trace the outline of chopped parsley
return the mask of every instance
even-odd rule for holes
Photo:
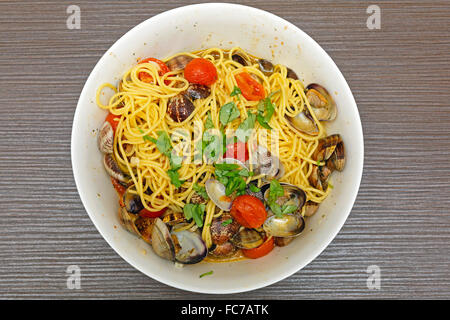
[[[269,97],[266,98],[261,100],[260,101],[257,108],[258,109],[257,120],[261,126],[265,128],[270,130],[272,129],[268,123],[269,123],[272,116],[275,110],[275,106],[273,105],[269,95]]]
[[[234,86],[234,88],[230,95],[230,97],[235,96],[237,96],[240,101],[240,96],[242,93],[240,88],[236,86]]]
[[[212,275],[213,273],[212,269],[211,271],[204,273],[199,276],[199,278],[201,278],[208,275]]]
[[[205,209],[206,208],[205,204],[195,204],[189,203],[184,206],[183,211],[185,217],[188,221],[192,219],[193,219],[198,227],[202,227],[203,225],[203,221]]]
[[[208,200],[209,200],[209,197],[206,191],[205,187],[199,186],[196,182],[193,186],[193,190],[199,194],[203,199]]]
[[[222,125],[225,126],[232,121],[239,117],[240,115],[239,109],[236,106],[234,102],[229,102],[224,105],[220,108],[219,115],[219,119]]]
[[[232,218],[228,219],[224,221],[223,221],[221,225],[224,226],[226,226],[232,223],[234,221],[231,219]]]
[[[295,212],[298,209],[297,206],[289,205],[285,204],[281,205],[276,202],[278,198],[284,196],[284,190],[283,188],[278,181],[274,179],[270,183],[268,202],[270,208],[275,215],[280,219],[283,215]]]

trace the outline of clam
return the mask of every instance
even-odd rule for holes
[[[176,71],[183,70],[190,61],[193,60],[193,57],[186,55],[180,55],[176,56],[167,61],[166,64],[169,68],[172,71]]]
[[[194,264],[199,262],[203,260],[206,256],[208,252],[206,245],[202,239],[201,235],[197,232],[194,232],[187,230],[176,231],[178,227],[174,226],[171,233],[173,241],[175,245],[175,253],[174,257],[177,262],[185,264]]]
[[[285,171],[284,172],[284,167],[281,161],[268,150],[264,146],[258,145],[256,149],[254,154],[255,168],[254,170],[257,175],[263,174],[269,179],[277,179],[283,176]]]
[[[169,230],[162,220],[156,217],[152,233],[151,240],[152,247],[155,253],[159,256],[165,259],[173,261],[175,260],[175,249],[173,241]]]
[[[230,242],[225,242],[225,243],[214,245],[214,246],[211,251],[209,251],[210,254],[216,257],[226,257],[231,255],[235,252],[237,248]]]
[[[223,184],[218,181],[214,179],[210,179],[206,181],[205,186],[206,191],[210,199],[213,201],[216,206],[225,211],[230,211],[231,209],[232,204],[232,200],[230,197],[226,196],[226,188]]]
[[[273,72],[274,71],[274,67],[272,63],[270,61],[263,59],[259,59],[258,62],[259,68],[266,76],[270,76]]]
[[[342,171],[344,169],[345,163],[345,153],[344,144],[345,143],[341,142],[336,145],[336,146],[335,150],[327,161],[326,166],[332,170]]]
[[[185,220],[184,214],[182,212],[178,212],[168,209],[170,210],[166,210],[161,217],[163,222],[168,225],[171,226],[184,222]]]
[[[292,237],[287,238],[285,237],[274,237],[274,242],[276,246],[282,247],[287,245],[295,239]]]
[[[255,248],[261,245],[264,241],[263,237],[260,233],[253,229],[242,228],[231,240],[231,241],[236,247],[244,249],[250,249]]]
[[[257,183],[253,181],[249,183],[248,183],[246,187],[246,194],[253,196],[257,198],[262,201],[264,201],[263,193],[261,189],[259,187],[260,191],[255,192],[251,190],[250,186],[253,185],[255,187],[257,187]]]
[[[208,86],[199,84],[190,84],[186,92],[189,97],[193,100],[199,99],[203,99],[209,96],[211,92],[210,88]]]
[[[280,206],[289,205],[295,206],[299,209],[296,210],[297,212],[302,208],[306,201],[306,193],[302,189],[297,186],[291,184],[285,183],[280,183],[280,184],[284,191],[284,196],[278,197],[276,201]],[[264,199],[267,201],[269,197],[270,188],[266,188],[264,194]]]
[[[296,73],[291,69],[287,67],[286,66],[287,72],[287,78],[292,78],[290,79],[298,80],[298,77]]]
[[[309,201],[306,202],[305,207],[305,211],[304,215],[307,217],[309,217],[315,214],[319,207],[319,203],[314,202],[309,200]]]
[[[323,138],[319,140],[318,145],[312,156],[313,159],[317,161],[325,161],[329,159],[334,152],[338,144],[342,143],[342,139],[340,135],[338,134],[334,134]]]
[[[141,199],[139,195],[132,193],[131,192],[131,188],[135,188],[131,185],[125,192],[123,196],[123,202],[125,206],[126,210],[132,214],[138,214],[144,207],[141,201]]]
[[[118,216],[119,216],[119,220],[122,225],[126,229],[130,232],[138,236],[140,236],[140,232],[136,226],[135,223],[138,217],[139,216],[130,213],[123,207],[119,207]]]
[[[154,218],[150,218],[138,217],[134,223],[142,239],[149,243],[151,243],[151,239],[154,223],[155,225],[155,220]]]
[[[297,114],[296,116],[292,117],[286,116],[286,118],[293,127],[298,130],[307,134],[312,135],[317,135],[319,132],[318,128],[312,117],[311,117],[309,113],[304,111]]]
[[[232,55],[232,60],[242,65],[243,66],[247,66],[251,64],[250,61],[248,61],[242,53],[238,52],[237,52]]]
[[[188,96],[184,94],[179,94],[171,98],[170,99],[168,104],[167,111],[172,120],[176,122],[183,122],[191,115],[195,108],[194,104],[192,102]]]
[[[286,214],[280,217],[273,215],[266,219],[263,225],[263,227],[266,233],[275,237],[293,237],[297,236],[304,230],[305,224],[303,217],[301,215],[291,214]]]
[[[313,168],[309,177],[308,176],[308,180],[312,186],[319,190],[326,191],[328,186],[328,184],[327,180],[322,180],[321,177],[321,170],[319,166],[313,165]]]
[[[120,181],[121,182],[125,182],[128,180],[127,179],[126,175],[122,172],[117,163],[112,155],[113,154],[105,154],[103,159],[103,163],[106,170],[109,175],[114,178]]]
[[[108,121],[105,121],[100,130],[98,134],[98,145],[99,149],[102,153],[109,154],[113,153],[113,149],[114,133],[113,129],[111,125]]]
[[[337,108],[334,101],[326,89],[320,85],[314,83],[306,86],[306,96],[314,114],[319,121],[331,121],[335,119],[337,114]],[[286,116],[287,119],[293,127],[302,132],[311,135],[318,135],[318,130],[317,125],[310,113],[309,109],[305,108],[305,110],[292,117]],[[293,71],[289,69],[287,77],[295,78],[294,77]]]
[[[331,121],[335,119],[337,112],[336,104],[335,103],[331,96],[325,88],[318,84],[313,83],[306,87],[306,96],[316,116],[319,121]]]
[[[229,215],[225,214],[220,217],[212,221],[211,224],[210,230],[212,242],[215,244],[222,244],[229,241],[238,231],[240,226],[237,222],[233,220],[232,222],[225,225],[223,223],[228,220],[233,218]]]

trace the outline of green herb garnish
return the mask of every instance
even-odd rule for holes
[[[272,129],[268,123],[269,123],[272,116],[275,110],[275,106],[272,103],[269,97],[266,98],[259,101],[258,108],[257,120],[261,126],[265,128],[270,130]]]
[[[171,183],[177,188],[181,187],[181,185],[186,181],[184,180],[180,180],[179,177],[179,172],[176,170],[171,170],[173,169],[169,170],[168,169],[167,173],[170,179],[171,179]]]
[[[212,269],[211,271],[204,273],[199,276],[199,278],[201,278],[208,275],[212,275],[213,273]]]
[[[241,123],[236,131],[236,135],[239,140],[243,142],[247,142],[249,139],[251,135],[251,131],[254,127],[256,119],[257,119],[257,115],[252,113],[249,110],[247,113],[248,117]]]
[[[205,129],[211,129],[215,128],[214,125],[214,124],[212,120],[211,114],[209,111],[208,114],[207,118],[205,122]]]
[[[196,182],[193,186],[193,190],[199,194],[203,199],[208,200],[209,200],[209,197],[206,191],[205,187],[199,186]]]
[[[228,219],[224,221],[223,221],[221,225],[224,226],[226,226],[232,223],[234,221],[231,219],[232,218]]]
[[[255,193],[259,192],[262,190],[259,188],[255,185],[251,183],[249,185],[250,190]]]
[[[202,227],[203,225],[203,220],[205,209],[206,208],[205,204],[195,204],[189,203],[184,206],[183,211],[185,217],[188,221],[192,219],[193,219],[198,227]]]
[[[298,208],[297,206],[289,205],[287,204],[281,205],[276,202],[278,198],[284,196],[284,190],[283,188],[278,181],[274,179],[270,183],[269,193],[268,198],[268,203],[271,210],[277,217],[281,218],[283,215],[295,212]]]
[[[229,102],[224,105],[220,108],[219,115],[219,119],[221,123],[223,126],[227,125],[227,124],[240,116],[240,113],[234,102]]]
[[[153,138],[145,134],[145,132],[140,128],[138,128],[141,133],[145,135],[143,135],[143,140],[146,141],[147,141],[151,142],[156,143],[156,139]]]
[[[230,97],[235,96],[237,96],[240,101],[240,96],[238,96],[242,94],[242,93],[240,88],[236,86],[235,86],[232,92],[231,91]]]

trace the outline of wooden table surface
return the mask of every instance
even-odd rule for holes
[[[450,294],[450,220],[449,216],[450,142],[450,1],[282,1],[268,0],[239,2],[269,11],[293,23],[310,35],[330,54],[348,81],[358,105],[365,137],[365,166],[360,191],[349,218],[338,235],[321,255],[301,271],[271,286],[244,294],[212,296],[181,291],[157,282],[134,269],[111,249],[91,222],[78,196],[73,177],[70,158],[71,127],[77,101],[85,81],[98,59],[121,35],[140,22],[166,10],[191,3],[187,1],[70,1],[0,1],[0,204],[0,298],[73,298],[166,299],[179,298],[248,299],[439,298],[448,299]],[[381,8],[381,29],[372,31],[367,26],[367,6],[375,4]],[[81,29],[69,30],[66,25],[68,5],[78,5],[81,10]],[[71,264],[81,268],[81,289],[68,289],[66,270]],[[380,290],[368,290],[367,282],[369,265],[377,265],[382,273]]]

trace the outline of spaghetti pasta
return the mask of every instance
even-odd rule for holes
[[[326,137],[326,130],[316,115],[300,80],[288,77],[288,69],[282,64],[273,65],[273,71],[269,74],[263,72],[256,62],[257,58],[236,47],[229,50],[215,48],[194,52],[182,52],[161,61],[167,63],[177,56],[185,56],[189,59],[202,58],[212,63],[217,71],[217,80],[209,87],[210,93],[207,97],[193,100],[193,109],[184,121],[175,121],[169,113],[172,99],[186,93],[190,85],[183,73],[183,69],[162,73],[159,64],[150,62],[139,63],[127,70],[117,86],[107,83],[99,86],[96,97],[97,105],[115,115],[118,122],[114,137],[112,154],[119,168],[129,177],[127,185],[130,193],[139,197],[145,211],[154,212],[169,209],[174,212],[183,212],[184,206],[192,201],[196,187],[203,187],[208,179],[214,178],[215,166],[205,158],[201,148],[203,134],[197,133],[208,126],[224,132],[236,132],[244,121],[260,111],[261,101],[248,100],[241,94],[231,94],[238,86],[236,76],[244,72],[250,74],[253,79],[261,85],[275,107],[273,114],[267,122],[254,121],[254,130],[247,144],[249,156],[249,171],[253,171],[256,165],[253,160],[256,145],[261,145],[269,149],[273,142],[277,147],[275,153],[284,167],[284,174],[279,181],[300,187],[305,192],[307,200],[320,204],[330,192],[330,188],[321,188],[311,183],[311,177],[316,167],[324,163],[313,157],[322,138]],[[210,227],[213,220],[226,213],[211,200],[206,201],[201,236],[207,247],[213,246]],[[310,135],[296,129],[288,119],[305,112],[317,127],[317,134]],[[221,107],[232,102],[239,112],[236,117],[224,125],[221,118]],[[245,184],[254,183],[260,188],[265,182],[263,173],[246,176]],[[106,104],[102,103],[104,91],[107,87],[115,92]],[[251,63],[244,65],[232,58],[238,54]],[[169,156],[169,151],[181,159],[181,163],[174,165],[175,158]],[[191,229],[195,224],[192,220],[183,230]],[[166,135],[171,138],[168,145],[164,139]],[[145,73],[147,81],[142,80]]]

